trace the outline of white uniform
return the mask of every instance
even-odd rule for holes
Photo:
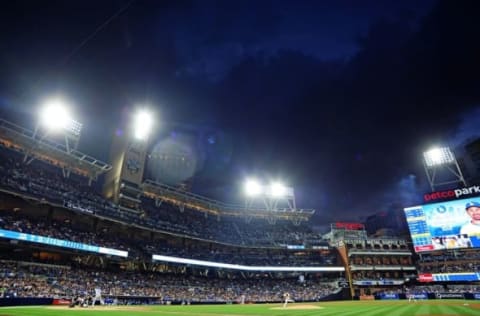
[[[102,306],[104,303],[103,299],[101,295],[101,289],[99,288],[95,288],[95,296],[93,300],[92,301],[92,306],[94,306],[97,300],[99,301]]]
[[[410,293],[409,295],[408,293],[408,301],[411,302],[413,300],[415,302],[417,301],[414,293]]]
[[[287,306],[288,302],[292,301],[290,299],[290,295],[289,293],[285,293],[284,296],[284,300],[285,298],[283,306],[285,308]]]

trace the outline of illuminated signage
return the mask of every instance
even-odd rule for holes
[[[305,249],[305,246],[303,245],[287,245],[287,249],[295,249],[300,250]]]
[[[160,255],[152,255],[152,260],[160,261],[185,264],[228,269],[248,271],[262,271],[267,272],[271,271],[282,272],[343,272],[345,271],[344,267],[296,267],[288,266],[290,267],[282,266],[250,266],[235,264],[231,264],[215,262],[201,260],[191,259]]]
[[[477,185],[466,188],[461,188],[453,190],[441,191],[430,193],[428,193],[424,195],[424,199],[426,202],[438,200],[449,199],[458,198],[467,195],[472,195],[476,193],[480,193],[480,186]]]
[[[418,279],[419,282],[433,282],[433,275],[431,274],[419,274]]]
[[[425,293],[415,293],[409,296],[415,299],[419,299],[424,300],[428,299],[428,295]]]
[[[419,274],[418,281],[423,282],[453,282],[476,281],[480,281],[480,273],[472,272],[464,272],[462,273],[445,273],[423,274]]]
[[[400,294],[396,294],[384,293],[385,294],[380,294],[379,297],[380,299],[385,300],[398,300],[400,298],[399,295]]]
[[[336,222],[335,225],[336,228],[341,228],[349,230],[362,230],[364,229],[364,225],[360,223],[342,222]]]
[[[43,236],[27,234],[18,232],[0,229],[0,238],[5,238],[18,240],[37,243],[48,245],[85,251],[99,253],[116,256],[124,257],[128,257],[128,252],[120,250],[102,247],[70,241],[64,240]]]
[[[464,293],[436,293],[436,298],[439,299],[463,299],[465,298]]]
[[[365,286],[378,285],[400,285],[404,284],[404,281],[402,280],[357,280],[352,282],[354,283],[352,284],[357,285]]]

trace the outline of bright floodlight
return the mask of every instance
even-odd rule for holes
[[[449,147],[444,147],[440,148],[435,148],[430,150],[426,152],[424,152],[424,156],[425,162],[428,167],[438,166],[439,165],[451,163],[455,161],[455,160],[454,156]]]
[[[140,110],[135,116],[134,121],[134,137],[138,140],[146,140],[148,136],[151,131],[153,124],[153,119],[151,113],[148,112],[144,110]]]
[[[247,180],[245,184],[245,193],[249,196],[257,196],[261,194],[262,194],[263,189],[261,185],[258,181],[251,179],[249,180]]]
[[[281,197],[285,196],[286,192],[286,188],[283,184],[278,182],[275,182],[270,185],[270,194],[275,197]]]
[[[50,130],[56,131],[68,128],[72,120],[69,113],[65,102],[60,99],[53,99],[46,102],[41,112],[40,117],[40,121],[42,125],[46,128]]]

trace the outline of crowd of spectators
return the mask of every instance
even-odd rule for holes
[[[6,215],[4,211],[0,215],[0,228],[7,230],[47,237],[91,245],[117,249],[120,250],[133,251],[129,247],[125,246],[126,242],[122,242],[118,235],[115,239],[111,236],[100,231],[95,233],[90,231],[84,231],[73,228],[70,221],[59,222],[55,221],[36,220],[25,217],[19,214],[14,215]]]
[[[7,297],[45,297],[68,298],[91,295],[95,288],[101,288],[103,297],[152,297],[164,302],[172,301],[177,302],[237,302],[243,294],[246,302],[273,302],[280,301],[285,292],[290,293],[292,299],[299,301],[316,301],[338,291],[335,281],[327,282],[319,279],[311,278],[300,281],[296,278],[290,279],[274,279],[270,278],[258,279],[246,279],[242,278],[228,279],[211,278],[187,275],[93,270],[64,267],[41,266],[30,263],[23,265],[16,262],[8,262],[2,261],[0,265],[0,296]]]
[[[480,260],[480,252],[473,250],[457,250],[453,252],[447,251],[439,253],[426,253],[421,255],[418,261],[420,263],[445,262],[464,260]]]
[[[287,245],[308,245],[310,241],[317,242],[321,239],[307,225],[297,226],[288,221],[279,221],[273,226],[265,220],[254,219],[248,222],[243,218],[228,216],[213,216],[193,209],[183,208],[164,202],[160,206],[148,197],[141,197],[141,208],[138,213],[123,211],[115,204],[103,198],[95,187],[87,185],[87,179],[73,174],[66,179],[59,168],[41,161],[35,161],[29,165],[22,163],[22,155],[0,146],[0,188],[30,196],[44,202],[63,207],[91,217],[99,216],[116,220],[165,233],[200,239],[190,243],[168,243],[153,239],[140,242],[112,234],[107,230],[86,229],[76,226],[70,220],[37,219],[19,214],[0,213],[0,228],[86,244],[128,251],[130,258],[149,259],[154,254],[245,265],[300,266],[338,265],[337,253],[326,245],[324,251],[293,251],[285,249]],[[0,262],[0,296],[69,297],[91,293],[99,285],[106,296],[150,296],[161,302],[170,301],[207,302],[233,302],[244,294],[246,301],[280,301],[283,293],[289,292],[294,300],[315,301],[338,290],[334,284],[311,278],[299,283],[297,279],[247,279],[210,278],[188,275],[93,270],[67,267],[24,266],[14,262]],[[436,273],[475,272],[480,270],[480,252],[474,251],[423,254],[417,264],[418,273]],[[392,238],[387,240],[363,238],[354,235],[344,241],[349,249],[385,252],[409,251],[405,241]],[[351,254],[350,259],[352,266],[396,266],[413,265],[412,256],[366,255]],[[353,280],[407,280],[411,272],[395,271],[353,271]],[[407,291],[420,292],[471,292],[480,291],[479,287],[459,285],[455,286],[430,285],[410,287]],[[390,291],[405,292],[405,289],[397,288]],[[200,240],[219,242],[208,243]]]
[[[296,226],[289,221],[279,221],[274,225],[268,224],[266,220],[254,219],[247,223],[244,219],[231,216],[209,216],[205,213],[187,208],[180,210],[177,206],[164,202],[159,207],[155,205],[154,201],[146,197],[142,197],[141,208],[138,213],[119,210],[117,205],[103,198],[95,188],[87,185],[87,179],[71,174],[70,178],[65,178],[59,168],[41,161],[34,161],[28,165],[22,162],[23,156],[19,153],[0,146],[0,187],[22,193],[50,203],[72,209],[78,212],[106,217],[132,224],[167,232],[220,242],[246,246],[261,246],[270,247],[289,244],[294,245],[303,245],[308,238],[319,239],[318,235],[312,232],[308,225]]]
[[[453,273],[474,272],[478,272],[480,269],[480,252],[469,250],[457,250],[453,252],[446,251],[439,253],[427,254],[423,254],[417,262],[417,269],[419,273]]]
[[[289,221],[279,221],[274,225],[269,224],[264,220],[253,220],[247,223],[244,218],[240,218],[231,216],[212,216],[205,213],[190,209],[186,207],[180,212],[178,207],[165,202],[159,207],[155,206],[155,201],[146,197],[142,197],[142,207],[145,213],[143,219],[155,224],[157,227],[168,227],[172,222],[176,225],[174,228],[177,233],[183,233],[187,232],[194,237],[203,238],[210,240],[216,240],[234,244],[249,245],[268,247],[285,244],[296,245],[303,245],[308,237],[313,236],[320,237],[311,231],[308,225],[299,226],[295,226]]]
[[[331,265],[338,264],[335,250],[313,251],[297,251],[285,249],[251,248],[237,248],[220,244],[209,244],[207,248],[206,243],[197,242],[188,244],[156,241],[145,240],[141,241],[130,240],[117,234],[111,234],[106,227],[95,232],[76,227],[69,219],[62,222],[52,219],[37,219],[25,216],[20,212],[4,212],[0,213],[0,228],[13,231],[86,244],[128,251],[131,258],[151,260],[151,254],[155,254],[227,263],[264,266],[268,265],[277,266],[287,265],[294,266],[308,266]]]
[[[140,243],[102,230],[80,228],[68,220],[60,221],[54,219],[40,220],[18,214],[0,213],[0,228],[86,244],[128,251],[130,258],[149,259],[154,254],[245,265],[302,266],[337,265],[338,259],[335,250],[329,249],[319,252],[290,251],[284,248],[288,245],[308,245],[310,241],[317,242],[321,239],[307,225],[297,226],[288,221],[278,221],[274,226],[258,218],[247,222],[244,218],[229,216],[214,216],[192,209],[179,207],[165,202],[159,205],[145,195],[141,197],[141,208],[138,213],[123,211],[116,205],[101,196],[98,189],[89,185],[86,178],[73,174],[68,178],[64,177],[60,168],[41,161],[35,161],[28,165],[22,162],[22,154],[0,146],[0,188],[30,196],[41,201],[82,213],[86,216],[99,216],[117,220],[166,233],[184,236],[202,240],[220,242],[216,245],[200,241],[189,243],[164,243],[159,240],[144,240]],[[247,278],[217,278],[175,274],[95,270],[80,268],[33,265],[21,265],[17,262],[1,261],[0,266],[0,296],[19,297],[70,297],[90,294],[95,287],[101,287],[105,296],[118,297],[152,297],[158,302],[234,302],[244,295],[247,302],[272,302],[281,300],[283,293],[288,292],[295,301],[316,301],[338,290],[335,282],[326,282],[312,278],[300,283],[297,279]],[[476,272],[480,270],[480,254],[477,250],[428,254],[422,254],[417,265],[418,273],[443,273]],[[406,242],[395,238],[381,239],[360,238],[354,233],[345,242],[349,249],[384,252],[409,251]],[[350,259],[352,266],[396,266],[413,265],[412,256],[364,255],[351,254]],[[387,289],[393,293],[415,292],[419,293],[446,292],[479,292],[480,287],[461,285],[425,285],[406,288]],[[407,280],[411,273],[402,271],[372,271],[352,271],[352,280]]]
[[[439,284],[432,284],[430,285],[417,285],[406,288],[406,291],[410,293],[432,293],[445,292],[449,290],[443,285]]]
[[[432,264],[426,265],[419,265],[418,272],[421,273],[459,273],[472,272],[476,272],[480,271],[480,261],[472,262],[460,262],[440,262]]]
[[[472,293],[479,293],[480,291],[480,285],[476,284],[471,284],[467,285],[463,284],[454,284],[452,285],[446,285],[445,288],[447,292],[457,292],[463,293],[467,292]]]

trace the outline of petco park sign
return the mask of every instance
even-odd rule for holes
[[[480,186],[477,185],[466,188],[463,188],[451,190],[434,192],[432,193],[428,193],[424,195],[424,199],[426,202],[431,201],[459,198],[463,196],[475,194],[480,194]]]

